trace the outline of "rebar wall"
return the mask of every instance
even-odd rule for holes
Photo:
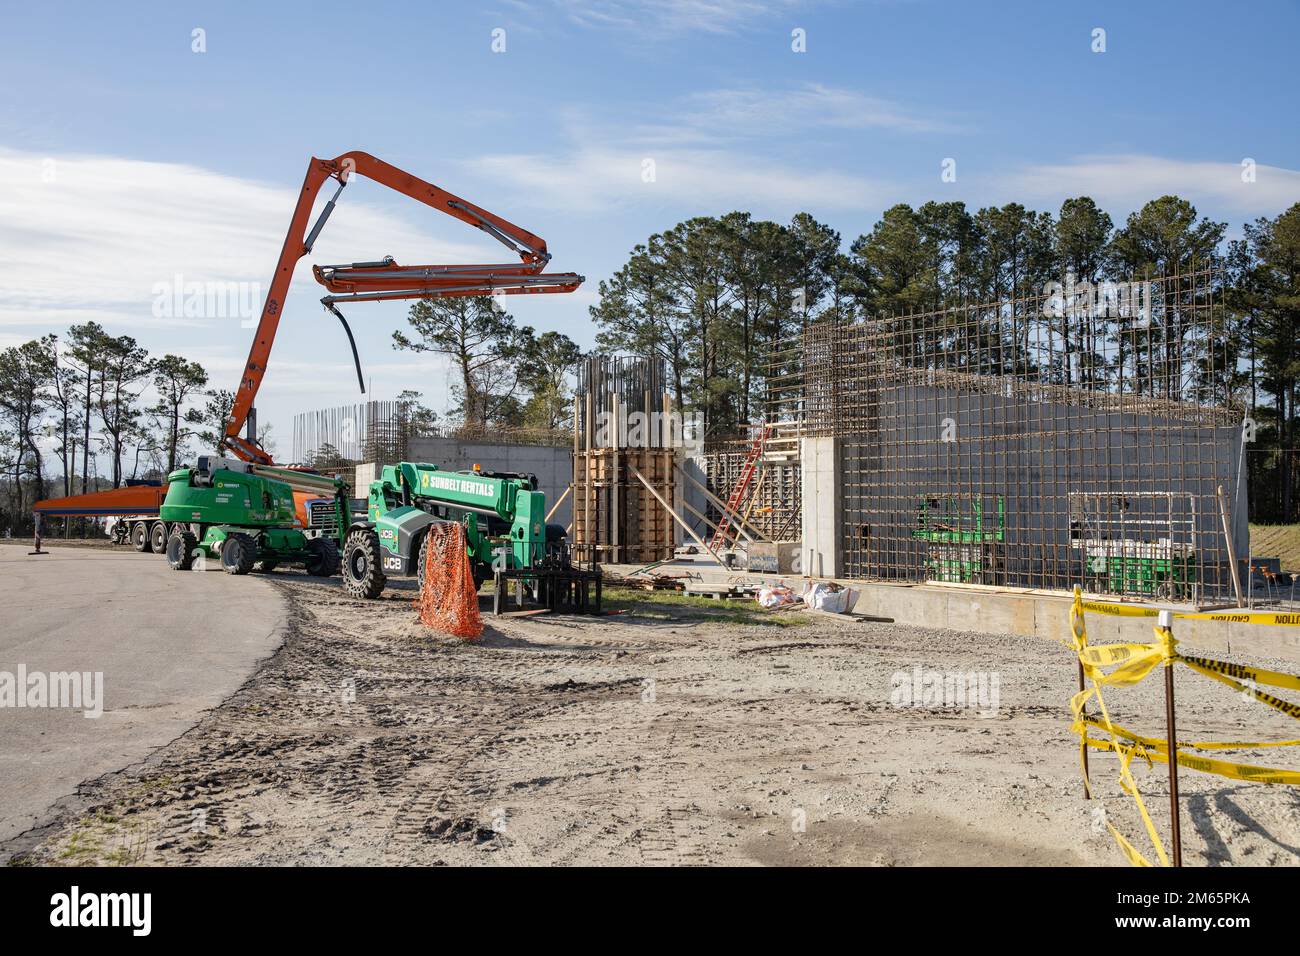
[[[404,403],[389,401],[373,401],[359,404],[295,414],[293,430],[293,461],[322,468],[347,467],[363,461],[391,464],[405,459],[411,431],[410,408]]]
[[[382,464],[406,460],[411,438],[443,438],[486,443],[567,447],[571,440],[569,430],[492,425],[434,424],[419,420],[419,406],[398,401],[373,401],[365,403],[300,413],[294,416],[293,435],[294,462],[331,465],[337,462],[376,461]]]
[[[800,418],[809,440],[835,443],[842,487],[841,566],[848,577],[1051,588],[1081,583],[1090,591],[1176,598],[1204,603],[1232,597],[1231,554],[1240,561],[1247,551],[1245,490],[1238,488],[1243,412],[1231,402],[1233,368],[1219,299],[1220,277],[1210,264],[1179,274],[1118,285],[1078,286],[1069,279],[1038,294],[850,325],[815,324],[773,352],[769,370],[769,418]]]
[[[646,447],[667,447],[669,441],[660,428],[649,428],[642,435],[625,435],[631,413],[653,414],[655,422],[662,425],[668,408],[665,362],[659,359],[589,355],[578,365],[575,395],[575,424],[581,447],[616,447],[628,444],[629,439]]]

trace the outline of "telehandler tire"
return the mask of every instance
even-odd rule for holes
[[[417,584],[418,590],[422,593],[424,589],[425,570],[427,564],[428,552],[430,537],[426,532],[422,537],[418,551],[417,564]]]
[[[256,558],[257,548],[255,543],[249,535],[236,532],[228,535],[222,544],[220,557],[222,568],[228,573],[238,575],[248,574],[252,569]]]
[[[427,532],[422,538],[417,557],[417,586],[420,593],[424,591],[425,572],[428,558],[428,549],[430,545],[430,536]],[[480,567],[476,561],[471,568],[476,591],[481,590],[482,586],[488,575],[486,571],[480,571]]]
[[[351,596],[366,599],[376,599],[386,587],[386,577],[382,568],[381,545],[377,534],[373,530],[359,529],[352,532],[346,540],[342,562],[344,588]]]
[[[341,564],[338,546],[333,539],[325,537],[309,539],[307,546],[310,555],[305,563],[305,567],[309,575],[320,577],[331,577],[339,572]]]
[[[197,538],[190,531],[177,531],[168,539],[166,547],[166,559],[169,566],[174,570],[187,571],[192,569],[198,544]]]

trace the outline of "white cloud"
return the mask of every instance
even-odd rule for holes
[[[1169,194],[1181,196],[1199,208],[1213,209],[1216,215],[1256,216],[1277,214],[1300,200],[1300,171],[1261,164],[1255,168],[1255,182],[1243,182],[1241,163],[1181,160],[1149,155],[1085,155],[1066,163],[1028,165],[999,181],[999,192],[1026,202],[1031,199],[1062,199],[1070,196],[1089,195],[1108,208],[1136,210],[1152,199]]]
[[[306,159],[278,185],[229,176],[195,166],[88,155],[46,155],[0,148],[0,347],[16,345],[49,331],[62,332],[71,324],[97,320],[113,334],[131,333],[155,356],[174,351],[204,365],[212,388],[235,388],[253,335],[251,323],[233,319],[156,318],[153,314],[154,285],[180,275],[188,282],[256,283],[255,310],[258,314],[289,223]],[[311,257],[299,262],[272,361],[274,370],[257,396],[263,422],[274,421],[283,447],[291,432],[290,414],[301,409],[362,401],[343,330],[316,302],[324,292],[311,277],[310,264],[373,260],[391,254],[402,264],[505,261],[509,256],[500,245],[450,218],[358,177],[344,192]],[[365,374],[385,396],[409,387],[425,392],[435,409],[446,405],[446,362],[436,357],[392,352],[388,334],[403,321],[405,304],[382,302],[345,310],[357,338]],[[462,237],[465,241],[432,238],[433,233]],[[428,222],[428,232],[411,222]]]
[[[259,311],[284,238],[297,192],[296,173],[291,186],[278,186],[221,174],[195,166],[98,156],[52,156],[0,148],[0,321],[0,325],[61,326],[94,318],[113,328],[200,324],[153,317],[154,286],[183,275],[185,282],[237,282],[257,284],[255,311]],[[401,263],[496,261],[501,252],[490,245],[436,241],[401,217],[366,204],[366,197],[380,196],[379,187],[362,181],[349,186],[314,251],[313,261],[328,263],[376,259],[391,253]],[[412,215],[427,214],[433,228],[467,232],[464,226],[412,202]],[[293,290],[308,294],[317,289],[306,261],[297,268]]]
[[[896,200],[899,185],[890,179],[842,171],[836,158],[823,162],[812,137],[816,132],[890,129],[909,134],[949,129],[942,121],[915,113],[891,101],[853,90],[811,83],[790,89],[727,88],[698,92],[635,114],[640,120],[573,109],[564,111],[563,124],[569,143],[546,153],[487,155],[465,164],[466,171],[516,188],[519,201],[547,209],[597,213],[612,206],[657,208],[668,204],[693,205],[699,215],[725,207],[749,208],[760,213],[804,210],[875,210]]]
[[[747,136],[788,137],[798,130],[822,128],[843,130],[892,129],[907,132],[930,132],[948,129],[948,125],[929,117],[916,114],[889,100],[848,89],[809,83],[791,90],[766,91],[752,88],[705,91],[687,97],[683,110],[682,121],[692,128],[711,134]]]
[[[494,155],[478,158],[474,166],[497,181],[512,184],[537,204],[595,214],[613,207],[674,204],[693,204],[700,215],[725,207],[800,209],[876,209],[892,192],[887,182],[834,171],[796,168],[740,151],[709,149],[668,149],[649,152],[582,146],[565,155]],[[642,178],[652,161],[654,181]]]
[[[576,24],[589,28],[630,30],[642,33],[667,34],[686,32],[733,33],[752,26],[756,22],[807,5],[794,0],[556,0],[556,5]]]

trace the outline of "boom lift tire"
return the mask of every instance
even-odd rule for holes
[[[368,599],[378,598],[386,586],[386,577],[382,568],[381,546],[377,533],[368,529],[357,529],[350,533],[345,544],[342,564],[345,590],[353,597]]]
[[[169,536],[167,525],[161,521],[156,521],[150,526],[149,533],[150,547],[153,553],[162,555],[166,553],[167,545]]]
[[[238,575],[244,575],[250,572],[256,559],[257,547],[251,536],[241,532],[234,532],[227,536],[221,548],[221,566],[228,573]]]
[[[148,553],[152,552],[151,537],[148,524],[143,521],[138,521],[131,527],[130,538],[131,544],[135,551],[142,553]]]
[[[173,570],[187,571],[192,569],[198,542],[194,534],[186,530],[179,530],[168,539],[166,547],[166,561]]]
[[[322,537],[309,539],[307,546],[310,556],[305,563],[305,567],[309,575],[320,577],[331,577],[339,572],[341,564],[338,545],[332,538]]]

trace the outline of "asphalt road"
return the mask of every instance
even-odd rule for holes
[[[234,692],[281,641],[285,606],[277,591],[255,575],[234,578],[214,568],[202,573],[173,572],[161,557],[122,551],[52,546],[50,555],[29,557],[30,545],[0,545],[0,843],[47,821],[57,800],[73,793],[80,782],[134,764],[193,726],[203,714]],[[30,701],[32,676],[73,671],[92,674],[85,687],[93,695],[97,672],[102,674],[101,717],[84,716],[97,702],[83,697],[80,707],[14,707],[20,665],[26,669]]]

